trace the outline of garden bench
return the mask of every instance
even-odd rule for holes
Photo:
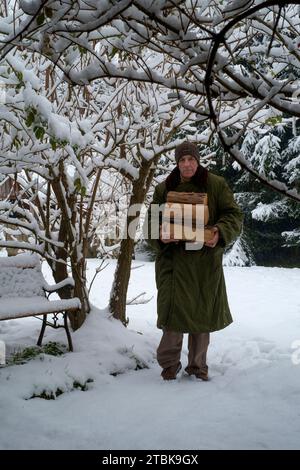
[[[73,279],[68,278],[54,285],[50,285],[46,282],[42,273],[40,260],[37,255],[22,254],[10,257],[0,257],[0,320],[9,320],[32,316],[37,317],[43,315],[42,325],[37,345],[41,346],[46,326],[57,328],[64,327],[68,340],[69,350],[73,351],[72,341],[68,325],[68,312],[75,311],[80,308],[80,300],[76,298],[69,299],[49,300],[49,296],[54,292],[67,285],[71,286],[75,285]],[[59,323],[59,314],[63,314],[63,325]],[[52,314],[52,322],[48,321],[48,314]]]

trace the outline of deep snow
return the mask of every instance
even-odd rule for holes
[[[91,299],[96,307],[82,328],[73,334],[75,352],[56,357],[43,354],[25,364],[0,368],[0,449],[246,449],[300,449],[300,363],[300,296],[299,291],[300,269],[289,269],[256,267],[246,268],[235,267],[225,268],[226,282],[234,323],[224,330],[212,334],[208,357],[211,381],[206,383],[180,373],[178,380],[171,382],[162,381],[159,368],[155,360],[155,352],[161,333],[156,328],[156,294],[154,278],[154,263],[135,260],[131,278],[128,296],[129,300],[146,291],[145,298],[153,297],[149,303],[128,306],[129,327],[125,329],[118,321],[107,318],[107,304],[115,262],[99,274],[92,288]],[[40,323],[34,317],[10,321],[0,322],[0,339],[5,341],[9,355],[21,346],[33,345],[37,339]],[[65,343],[64,331],[48,330],[44,342],[56,340]],[[30,397],[35,394],[55,392],[58,388],[64,392],[54,400]],[[92,278],[99,261],[89,260],[89,278]],[[87,391],[82,391],[74,388],[74,382],[87,383]],[[181,361],[186,365],[186,340]],[[137,363],[149,367],[141,370],[134,370]]]

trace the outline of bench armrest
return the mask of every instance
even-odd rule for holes
[[[73,278],[67,278],[62,281],[56,284],[52,285],[50,285],[45,281],[43,286],[45,291],[50,292],[48,293],[54,292],[66,286],[69,286],[74,287],[75,284]]]

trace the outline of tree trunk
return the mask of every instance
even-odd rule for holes
[[[128,322],[126,315],[126,301],[131,269],[132,257],[134,250],[134,237],[129,237],[127,232],[127,238],[121,241],[120,251],[114,277],[114,280],[110,296],[109,308],[114,318],[119,319],[126,326]],[[158,156],[153,160],[149,161],[144,160],[140,168],[139,178],[133,182],[132,195],[130,201],[130,207],[134,204],[142,204],[149,189],[154,173],[153,164],[157,162]],[[127,218],[127,227],[129,227],[130,223],[137,217],[128,215]]]
[[[67,263],[68,257],[68,251],[72,250],[70,255],[72,274],[75,283],[74,288],[67,286],[57,291],[61,298],[79,297],[81,304],[81,308],[74,312],[68,314],[72,328],[76,330],[84,323],[86,316],[90,309],[88,299],[88,295],[86,287],[86,262],[83,253],[78,254],[72,228],[75,224],[76,218],[76,200],[68,197],[68,207],[71,211],[72,215],[71,220],[68,216],[68,212],[65,199],[63,196],[60,184],[60,180],[56,179],[52,181],[52,187],[56,196],[58,204],[62,212],[61,223],[59,233],[59,241],[64,243],[64,247],[56,249],[56,259],[61,259]],[[60,282],[68,276],[66,263],[51,262],[50,263],[55,281]],[[81,255],[81,260],[77,258]],[[60,175],[62,178],[63,170]]]
[[[90,307],[88,298],[88,294],[86,286],[86,274],[85,276],[86,268],[86,263],[85,259],[80,262],[76,259],[71,258],[72,274],[75,283],[74,290],[74,297],[79,297],[81,304],[81,309],[75,312],[69,316],[71,325],[74,331],[81,327],[85,320],[87,315],[90,311]]]
[[[132,255],[134,248],[134,242],[131,238],[127,238],[122,240],[116,268],[114,278],[113,286],[111,291],[109,308],[115,318],[119,319],[126,326],[128,322],[126,318],[126,303],[127,293],[130,276],[131,265],[132,259]]]

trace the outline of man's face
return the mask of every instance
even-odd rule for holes
[[[189,155],[188,155],[181,157],[178,163],[178,167],[182,178],[187,179],[189,179],[193,177],[196,172],[198,165],[198,163],[194,156]]]

